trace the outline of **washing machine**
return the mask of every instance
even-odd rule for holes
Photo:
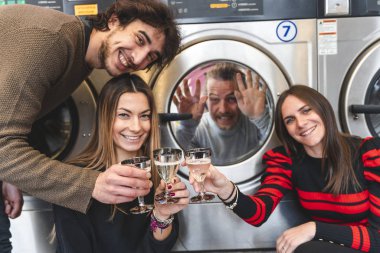
[[[100,87],[104,83],[93,77],[100,74],[95,72],[79,86],[75,92],[63,103],[51,112],[37,121],[33,126],[29,139],[31,145],[46,155],[59,160],[66,160],[81,151],[88,143],[93,132],[95,119],[96,102],[98,93],[96,87]],[[53,218],[51,204],[31,196],[24,194],[24,206],[20,217],[11,221],[12,244],[14,253],[50,253],[55,252],[55,244],[53,239],[50,243],[50,233],[53,227]]]
[[[75,91],[67,100],[48,114],[44,116],[34,123],[31,133],[28,138],[31,145],[42,153],[54,159],[64,161],[83,150],[90,140],[94,128],[96,105],[97,97],[102,87],[110,77],[104,70],[95,70],[91,74]],[[14,253],[51,253],[55,252],[55,244],[50,235],[54,223],[51,204],[34,197],[24,194],[24,206],[20,217],[11,221],[12,244]],[[96,11],[103,10],[106,6],[113,2],[112,0],[106,1],[88,1],[84,0],[78,1],[54,1],[21,0],[9,1],[0,1],[0,4],[30,4],[53,9],[70,14],[80,14],[87,15],[92,14]]]
[[[318,75],[320,92],[325,95],[332,104],[343,131],[363,137],[370,136],[379,136],[380,132],[380,39],[380,1],[372,0],[330,1],[326,0],[319,4],[318,18]]]
[[[155,95],[159,113],[175,114],[175,117],[161,120],[162,146],[171,146],[185,149],[176,135],[176,129],[181,122],[172,120],[182,120],[173,102],[173,96],[177,87],[181,85],[185,78],[189,80],[189,86],[193,89],[195,80],[204,78],[205,72],[217,63],[225,62],[234,64],[243,71],[251,70],[254,75],[259,75],[261,84],[265,83],[268,87],[266,104],[271,116],[271,123],[256,148],[249,150],[233,162],[226,164],[216,164],[218,169],[237,185],[242,192],[252,194],[257,190],[263,170],[261,163],[261,159],[265,151],[280,144],[274,133],[273,116],[274,108],[279,94],[294,84],[303,84],[317,89],[317,56],[316,27],[317,1],[288,0],[169,0],[164,2],[175,12],[182,34],[182,48],[171,64],[165,68],[152,71],[146,74]],[[305,218],[299,210],[297,201],[291,196],[287,196],[280,204],[266,223],[258,228],[249,225],[225,208],[224,204],[217,198],[210,202],[198,204],[191,204],[179,214],[181,227],[179,238],[173,250],[177,252],[186,251],[240,251],[265,249],[274,251],[276,238],[286,229],[303,222]],[[188,169],[182,166],[177,173],[187,185],[192,195],[196,195],[188,181]],[[183,115],[182,121],[189,116]]]

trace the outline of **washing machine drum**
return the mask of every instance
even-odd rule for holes
[[[78,88],[68,99],[48,114],[33,124],[31,133],[28,137],[30,145],[44,154],[54,159],[60,160],[64,160],[83,150],[90,140],[91,134],[93,130],[95,120],[96,102],[96,94],[89,81],[85,80]]]
[[[365,104],[374,105],[374,113],[368,114],[367,117],[367,124],[372,136],[376,136],[379,137],[380,135],[380,113],[379,115],[380,109],[380,69],[379,69],[374,77],[370,87],[367,92],[367,94]]]
[[[174,98],[178,101],[182,98],[177,94],[177,90],[182,90],[182,94],[185,94],[184,82],[186,81],[190,93],[194,94],[199,82],[198,92],[201,96],[209,95],[207,89],[213,86],[212,99],[208,99],[200,121],[203,129],[196,131],[191,137],[191,126],[194,126],[194,121],[174,121],[168,124],[161,124],[161,146],[178,146],[185,150],[194,147],[210,147],[212,151],[212,163],[216,166],[235,183],[250,182],[260,177],[262,172],[261,159],[265,151],[279,144],[273,135],[273,117],[274,105],[279,94],[290,86],[284,74],[270,55],[253,46],[236,40],[219,39],[217,40],[208,40],[197,43],[183,49],[168,67],[159,72],[152,83],[157,106],[159,112],[180,113],[186,112],[178,109]],[[263,128],[253,127],[253,123],[237,108],[234,96],[234,82],[228,81],[219,83],[219,77],[209,78],[217,80],[218,84],[212,85],[206,82],[208,73],[215,71],[219,73],[219,69],[224,69],[223,65],[227,69],[235,69],[244,74],[249,70],[254,78],[259,76],[259,87],[267,86],[266,105],[269,116],[268,122]],[[180,168],[178,173],[186,179],[189,173],[187,168]],[[217,109],[219,105],[224,105],[228,103],[232,105],[222,112]],[[206,131],[212,124],[213,134],[202,134]],[[223,143],[222,138],[213,137],[217,135],[222,136],[227,142]],[[223,115],[223,120],[214,120]],[[220,87],[223,84],[223,89],[217,89],[216,86]],[[234,142],[234,138],[240,140]],[[232,145],[224,145],[228,142]]]
[[[31,133],[28,138],[31,146],[48,156],[55,159],[63,159],[69,152],[77,137],[78,126],[74,123],[78,121],[78,112],[76,109],[72,98],[69,99],[45,116],[37,121],[33,124]]]
[[[340,108],[340,117],[342,121],[343,130],[352,134],[363,137],[372,136],[380,136],[380,51],[380,38],[376,43],[372,44],[369,48],[362,52],[352,65],[345,79],[345,83],[341,93]]]

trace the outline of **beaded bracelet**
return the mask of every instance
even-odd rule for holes
[[[154,232],[155,232],[157,228],[160,228],[162,230],[168,228],[171,223],[172,225],[173,219],[174,221],[174,216],[172,215],[170,215],[168,219],[164,220],[162,220],[156,217],[154,211],[154,209],[151,215],[150,230]]]
[[[237,187],[234,183],[234,188],[233,192],[237,191],[236,192],[236,195],[234,199],[231,202],[227,203],[223,201],[223,203],[227,206],[224,206],[228,209],[232,210],[236,207],[238,200],[239,192]]]

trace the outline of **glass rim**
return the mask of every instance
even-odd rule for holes
[[[173,147],[161,147],[163,148],[158,148],[153,150],[153,156],[162,155],[172,155],[181,154],[181,156],[183,152],[182,149]]]
[[[211,157],[211,148],[207,147],[208,148],[192,148],[185,151],[185,156],[187,156],[187,154],[194,154],[204,152],[208,152]]]
[[[121,162],[122,165],[133,165],[142,163],[150,161],[150,158],[147,156],[138,156],[130,158],[129,158],[122,161]]]

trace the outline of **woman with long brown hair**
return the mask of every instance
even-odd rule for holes
[[[110,252],[115,253],[120,252],[169,252],[175,242],[178,235],[178,221],[172,216],[187,206],[189,193],[184,184],[176,177],[174,182],[166,187],[179,201],[174,204],[155,204],[154,210],[148,214],[129,214],[129,210],[138,204],[136,200],[116,205],[109,205],[93,200],[88,211],[84,214],[59,206],[54,206],[54,216],[58,244],[57,253],[71,253],[96,252],[103,253]],[[70,161],[70,163],[84,167],[84,169],[103,170],[113,164],[120,163],[124,160],[139,156],[147,156],[151,158],[153,150],[159,147],[159,140],[158,117],[152,92],[146,83],[136,75],[124,74],[107,82],[100,94],[96,117],[96,124],[93,138],[86,149]],[[130,186],[126,191],[137,191],[139,196],[148,193],[144,190],[151,177],[154,184],[146,198],[146,202],[153,203],[154,188],[157,194],[165,190],[165,184],[160,182],[155,168],[148,172],[139,169],[132,166],[124,165],[126,175],[130,180]]]
[[[276,133],[283,145],[266,152],[263,157],[263,162],[265,169],[260,188],[255,194],[250,196],[243,193],[221,173],[211,166],[210,173],[205,181],[205,190],[216,193],[229,209],[231,209],[246,222],[254,226],[260,226],[267,220],[285,194],[291,191],[295,193],[309,221],[284,231],[276,241],[276,252],[326,252],[380,252],[380,139],[371,137],[364,139],[344,134],[339,132],[333,110],[328,100],[315,90],[309,87],[301,85],[295,85],[281,94],[277,103],[275,115],[275,127]],[[200,187],[191,179],[197,191]]]

